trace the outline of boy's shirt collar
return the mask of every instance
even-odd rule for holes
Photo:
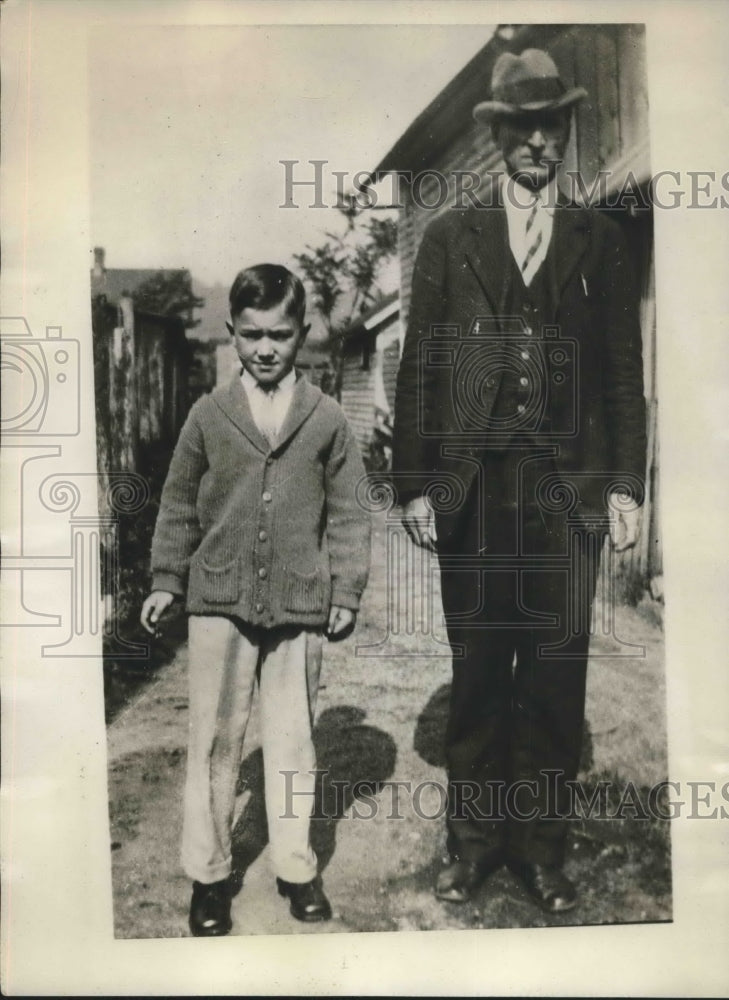
[[[247,396],[252,416],[257,427],[271,445],[275,445],[289,411],[296,384],[296,374],[293,369],[273,386],[267,387],[263,386],[244,368],[241,375],[241,381]]]
[[[243,368],[241,374],[241,381],[248,394],[256,390],[266,393],[266,391],[250,373],[247,369]],[[296,371],[293,369],[275,384],[275,388],[285,394],[292,392],[296,381]]]

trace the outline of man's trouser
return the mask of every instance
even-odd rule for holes
[[[570,801],[565,782],[576,778],[581,750],[591,609],[606,521],[587,522],[555,508],[559,493],[537,500],[537,485],[542,477],[556,472],[552,459],[523,462],[529,453],[511,451],[485,456],[485,478],[471,490],[457,536],[447,540],[441,551],[442,598],[450,642],[454,650],[452,690],[446,736],[446,757],[449,781],[448,814],[448,846],[451,856],[473,861],[484,860],[504,849],[516,860],[560,865],[564,858],[566,823],[557,817],[568,814]]]
[[[258,675],[266,808],[273,873],[286,881],[301,883],[314,879],[318,868],[309,840],[310,816],[313,808],[316,764],[311,732],[321,661],[322,638],[319,630],[283,627],[262,630],[225,616],[189,616],[189,703],[190,719],[182,843],[182,864],[189,877],[205,884],[226,878],[232,869],[231,840],[236,788],[255,682]]]

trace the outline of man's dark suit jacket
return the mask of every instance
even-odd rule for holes
[[[619,225],[596,211],[565,203],[556,209],[548,258],[544,263],[553,313],[549,318],[568,347],[561,385],[550,380],[552,428],[563,433],[553,439],[558,443],[557,468],[578,493],[581,512],[604,512],[607,494],[621,481],[640,495],[644,476],[646,439],[639,312],[632,265]],[[395,414],[393,461],[394,482],[402,504],[420,494],[442,473],[457,477],[467,491],[485,447],[500,447],[495,439],[490,445],[488,430],[481,434],[466,433],[451,401],[464,386],[455,386],[452,343],[488,333],[481,350],[499,350],[499,341],[508,325],[503,319],[512,267],[505,208],[498,206],[447,211],[428,226],[416,259],[408,326],[398,378]],[[478,402],[485,429],[503,378],[497,367],[478,389]],[[437,513],[436,524],[439,540],[452,531],[459,511]],[[439,364],[424,363],[427,343],[434,345]]]

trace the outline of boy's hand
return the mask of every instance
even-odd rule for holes
[[[325,636],[330,640],[343,639],[352,632],[356,619],[356,612],[348,608],[332,605],[330,609],[328,621],[324,631]]]
[[[141,611],[140,620],[143,627],[149,632],[154,635],[158,633],[157,624],[174,600],[174,595],[168,592],[159,590],[153,592],[145,601]]]

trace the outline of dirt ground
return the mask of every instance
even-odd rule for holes
[[[234,841],[234,859],[240,887],[233,904],[234,934],[317,933],[511,927],[662,921],[671,920],[669,823],[640,815],[650,787],[666,777],[665,695],[660,607],[647,599],[637,608],[617,607],[612,624],[603,613],[592,646],[581,779],[589,790],[601,779],[621,789],[633,782],[633,804],[624,800],[621,818],[578,820],[571,824],[566,871],[580,886],[580,907],[561,917],[549,917],[536,908],[506,868],[492,874],[471,903],[461,906],[436,901],[432,888],[446,851],[440,794],[428,781],[444,783],[443,741],[451,665],[442,627],[433,566],[406,542],[398,526],[379,515],[376,526],[372,576],[355,634],[344,642],[326,647],[315,732],[319,767],[327,770],[311,834],[335,917],[326,924],[305,925],[293,919],[277,893],[269,866],[256,709],[246,737]],[[179,867],[179,838],[187,724],[186,647],[183,641],[176,654],[108,726],[110,823],[116,936],[123,938],[181,937],[188,934],[189,881]],[[613,816],[621,791],[613,792],[607,812]],[[404,586],[405,578],[421,581],[411,595]],[[417,799],[396,781],[420,788]],[[436,591],[432,606],[423,595]]]

